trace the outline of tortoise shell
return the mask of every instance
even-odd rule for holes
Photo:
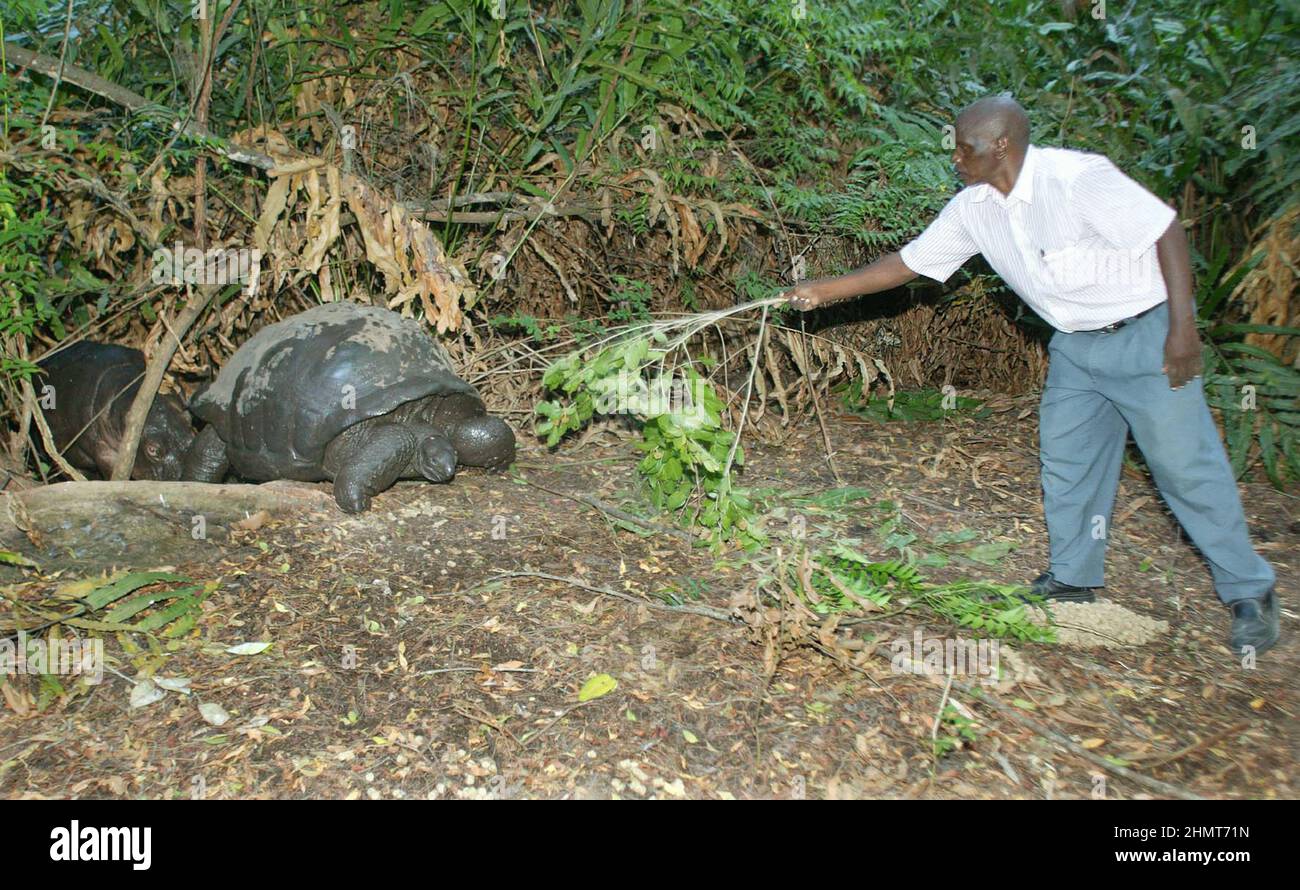
[[[471,404],[474,414],[484,411],[478,391],[455,375],[447,353],[420,323],[383,308],[348,302],[321,305],[261,329],[237,350],[212,384],[193,399],[190,410],[213,427],[226,444],[232,466],[242,474],[257,478],[320,479],[325,448],[337,435],[360,421],[388,414],[413,401],[456,397],[453,401]]]

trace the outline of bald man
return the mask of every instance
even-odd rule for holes
[[[1009,286],[1056,331],[1049,344],[1050,367],[1040,406],[1040,461],[1050,552],[1049,570],[1032,582],[1032,591],[1051,600],[1092,601],[1104,581],[1104,557],[1127,434],[1131,431],[1165,500],[1211,568],[1217,594],[1232,612],[1230,647],[1247,657],[1270,648],[1280,636],[1274,571],[1251,546],[1238,491],[1221,441],[1206,404],[1200,379],[1202,347],[1196,327],[1187,239],[1174,211],[1100,155],[1030,145],[1028,116],[1014,99],[998,97],[976,101],[958,115],[953,161],[964,186],[920,236],[900,250],[846,275],[801,283],[786,294],[790,305],[805,311],[900,286],[922,274],[943,283],[969,258],[980,252]]]

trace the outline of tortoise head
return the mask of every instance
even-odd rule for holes
[[[504,470],[514,461],[516,444],[514,433],[507,424],[498,417],[484,414],[464,419],[451,432],[450,437],[459,464],[487,468],[494,471]]]
[[[420,441],[415,458],[415,467],[422,476],[434,483],[447,482],[454,477],[457,465],[457,454],[450,442],[443,435],[430,435]]]

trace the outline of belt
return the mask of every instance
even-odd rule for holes
[[[1144,311],[1126,319],[1122,319],[1109,325],[1089,331],[1091,333],[1112,333],[1117,331],[1129,324],[1138,320],[1164,305],[1163,302]]]

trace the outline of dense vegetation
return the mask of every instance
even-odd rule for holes
[[[530,170],[553,152],[575,185],[612,182],[648,161],[607,150],[615,130],[642,139],[643,127],[684,109],[709,128],[661,127],[651,162],[667,192],[753,205],[784,230],[846,239],[868,258],[913,236],[955,189],[944,140],[955,109],[988,92],[1010,91],[1031,111],[1035,142],[1102,151],[1133,176],[1178,205],[1192,235],[1211,362],[1210,393],[1223,414],[1238,471],[1258,462],[1278,484],[1300,468],[1300,383],[1292,328],[1300,113],[1300,36],[1293,4],[1172,0],[1163,3],[907,1],[605,0],[538,4],[515,0],[383,1],[342,6],[269,0],[213,1],[207,26],[193,16],[192,0],[10,0],[0,18],[4,40],[87,69],[155,103],[131,114],[66,83],[52,99],[47,76],[15,77],[13,65],[0,66],[0,330],[8,421],[15,424],[16,378],[30,371],[27,355],[93,320],[125,311],[152,323],[157,307],[127,284],[153,248],[127,227],[115,234],[116,260],[91,264],[85,253],[85,219],[70,215],[61,197],[76,191],[99,205],[144,206],[162,177],[194,169],[203,143],[175,135],[170,121],[197,113],[218,136],[258,127],[277,128],[307,151],[320,151],[331,109],[303,101],[305,84],[342,75],[373,83],[389,116],[370,127],[399,150],[361,157],[375,180],[418,198],[445,198],[496,183],[511,191],[549,197]],[[208,228],[253,224],[232,190],[256,178],[224,161],[213,162]],[[619,210],[616,223],[640,233],[654,226],[653,198]],[[515,309],[485,275],[478,311],[485,317]],[[453,222],[438,231],[449,253],[481,233]],[[446,121],[428,158],[409,147],[430,121]],[[157,238],[167,244],[196,224],[184,210]],[[746,164],[710,165],[709,153],[743,152]],[[751,274],[775,286],[784,270],[758,267]],[[753,292],[750,278],[732,282],[741,297]],[[349,277],[374,274],[348,264]]]

